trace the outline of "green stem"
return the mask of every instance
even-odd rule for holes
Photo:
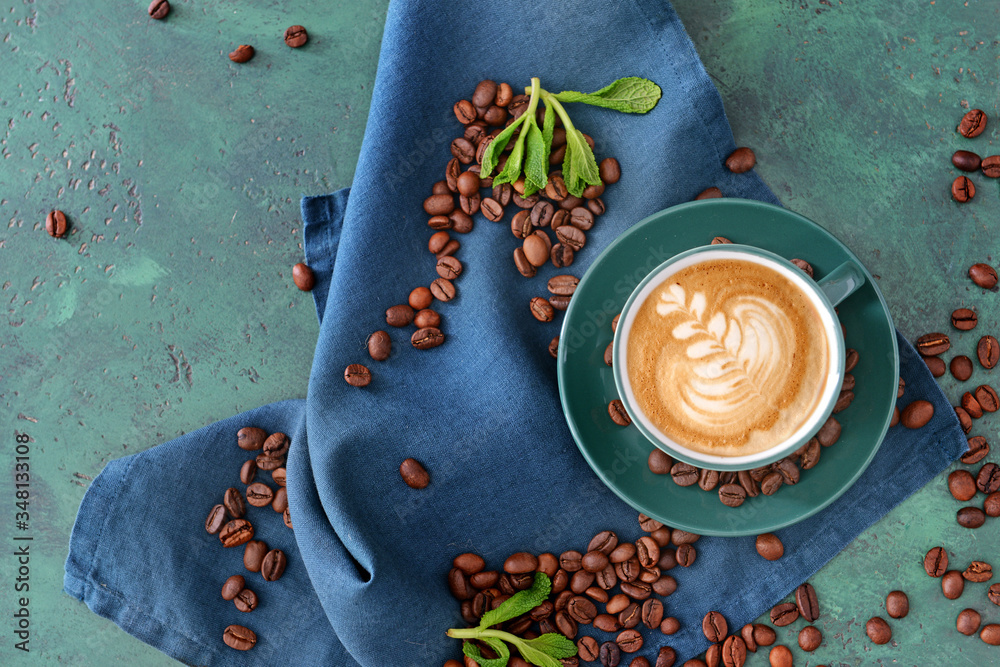
[[[504,631],[487,629],[473,628],[460,629],[454,628],[448,630],[446,634],[450,637],[464,639],[477,639],[487,637],[500,639],[508,643],[516,643],[519,638],[512,634]]]
[[[531,80],[530,95],[529,106],[524,115],[533,117],[536,111],[539,99],[539,92],[541,91],[540,84],[540,79],[537,77],[532,77]],[[525,92],[529,92],[527,88]]]
[[[543,89],[539,92],[547,105],[551,105],[562,121],[567,133],[571,133],[575,129],[572,122],[564,108],[554,95]]]

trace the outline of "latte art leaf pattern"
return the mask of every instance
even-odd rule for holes
[[[774,303],[755,295],[735,295],[709,308],[705,294],[695,291],[688,301],[684,288],[676,283],[661,292],[655,311],[662,317],[680,321],[670,331],[676,340],[686,341],[686,369],[671,378],[681,398],[677,406],[688,418],[712,427],[724,427],[749,422],[780,407],[774,404],[774,398],[787,381],[788,365],[782,362],[795,350],[794,328],[786,313]]]

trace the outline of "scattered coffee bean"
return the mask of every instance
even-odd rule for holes
[[[957,405],[954,409],[957,417],[963,430],[966,434],[972,429],[972,418],[964,409]]]
[[[1000,646],[1000,624],[994,624],[996,623],[983,626],[980,636],[981,640],[987,644],[993,646]]]
[[[243,44],[245,45],[239,45],[236,49],[229,53],[229,59],[234,62],[241,64],[249,61],[255,55],[255,50],[253,46]]]
[[[953,182],[951,186],[951,191],[952,197],[956,202],[963,203],[967,202],[974,198],[975,194],[975,186],[973,182],[965,176],[958,176]]]
[[[934,406],[928,401],[920,399],[911,403],[904,408],[901,414],[901,423],[906,427],[912,429],[922,428],[930,421],[934,413]]]
[[[967,138],[973,138],[979,136],[985,129],[987,122],[987,116],[982,110],[976,109],[972,109],[965,114],[958,125],[957,130],[961,135]]]
[[[984,502],[983,510],[986,515],[990,517],[996,517],[1000,516],[1000,492],[993,492],[988,495]]]
[[[422,489],[428,486],[430,480],[428,472],[419,462],[412,458],[407,458],[400,464],[400,473],[403,480],[410,487],[416,489]]]
[[[941,586],[943,595],[948,599],[952,600],[956,599],[962,595],[964,588],[965,580],[960,572],[952,570],[945,573],[941,579]]]
[[[976,610],[970,609],[965,609],[958,615],[956,625],[958,632],[965,635],[970,636],[974,634],[979,630],[981,622],[981,615]]]
[[[957,150],[953,155],[951,159],[954,166],[963,171],[970,172],[977,171],[981,165],[981,159],[979,155],[970,151],[961,150]]]
[[[953,376],[960,381],[965,381],[969,379],[973,372],[973,366],[972,361],[968,356],[962,355],[958,355],[951,360],[950,365],[950,369]]]
[[[231,487],[224,494],[223,504],[231,517],[236,518],[242,518],[245,514],[246,508],[246,504],[241,493],[238,489]]]
[[[253,648],[257,641],[256,633],[243,626],[233,624],[227,627],[224,632],[223,639],[224,643],[235,650],[245,651]]]
[[[373,333],[368,337],[367,344],[367,348],[372,359],[379,361],[383,361],[389,357],[391,352],[391,340],[389,336],[385,331],[380,330]]]
[[[994,155],[983,158],[981,165],[981,170],[984,175],[991,178],[1000,178],[1000,155]]]
[[[371,383],[371,374],[368,368],[360,364],[351,364],[345,369],[344,376],[346,382],[350,385],[356,387],[364,387]]]
[[[957,511],[957,522],[963,527],[973,529],[981,527],[985,522],[985,514],[982,509],[975,507],[964,507]]]
[[[721,502],[726,506],[735,508],[741,506],[744,502],[747,496],[747,492],[743,486],[739,484],[730,483],[721,485],[718,492]]]
[[[277,432],[270,435],[264,442],[262,449],[263,455],[276,459],[280,459],[286,456],[290,447],[290,439],[285,433]]]
[[[769,652],[769,660],[771,667],[792,667],[793,663],[793,657],[789,648],[783,645],[777,645]]]
[[[533,316],[540,322],[551,322],[554,318],[554,309],[550,303],[543,297],[533,297],[530,302],[530,309]]]
[[[240,470],[240,479],[242,483],[248,485],[253,482],[256,475],[257,469],[256,461],[254,459],[250,459],[245,461]]]
[[[673,459],[660,449],[654,448],[650,453],[647,460],[647,464],[652,474],[663,475],[671,474],[671,470],[674,464]]]
[[[980,385],[974,390],[973,394],[982,409],[986,412],[996,412],[1000,404],[1000,398],[992,387],[988,385]]]
[[[629,426],[631,423],[631,419],[624,407],[622,401],[618,399],[614,399],[609,403],[608,410],[612,420],[619,426]]]
[[[597,642],[593,637],[585,636],[577,641],[577,654],[580,659],[585,662],[593,662],[599,659],[599,654],[600,648]]]
[[[632,653],[636,652],[642,648],[644,641],[640,632],[634,629],[625,629],[616,637],[616,643],[623,653]]]
[[[243,559],[244,566],[248,571],[255,572],[259,572],[262,566],[263,560],[269,550],[267,546],[263,541],[255,540],[251,540],[246,543]]]
[[[814,270],[811,264],[804,260],[796,258],[789,260],[789,261],[800,269],[807,274],[810,278],[814,278]]]
[[[971,392],[965,392],[960,399],[961,406],[970,417],[974,419],[980,419],[983,415],[983,410]]]
[[[993,573],[991,565],[982,561],[972,561],[971,563],[962,574],[965,579],[974,583],[982,583],[992,578]]]
[[[994,584],[989,587],[987,593],[987,597],[992,604],[1000,606],[1000,584]]]
[[[872,617],[866,624],[866,633],[873,643],[880,645],[886,644],[891,640],[892,632],[888,623],[880,617]]]
[[[423,309],[416,313],[413,323],[418,328],[440,328],[442,320],[441,315],[432,309]]]
[[[148,8],[148,13],[151,18],[158,20],[164,19],[169,14],[170,8],[170,3],[166,0],[152,0]]]
[[[772,628],[764,624],[755,624],[753,626],[753,637],[758,647],[765,647],[773,645],[777,638],[776,633]]]
[[[787,626],[799,618],[799,613],[796,603],[780,603],[772,608],[770,612],[770,617],[773,625],[780,627]]]
[[[980,470],[976,478],[976,485],[977,489],[987,495],[1000,490],[1000,466],[992,462],[988,462]]]
[[[756,549],[760,556],[770,561],[774,561],[780,559],[784,553],[784,546],[780,539],[772,533],[766,533],[757,536],[756,541]]]
[[[961,308],[954,310],[951,316],[952,325],[958,330],[967,331],[975,328],[978,321],[977,313],[973,310],[968,308]]]
[[[947,370],[946,363],[938,357],[924,357],[923,359],[934,378],[943,377]]]
[[[813,586],[808,583],[802,583],[796,590],[795,595],[797,607],[801,616],[810,623],[815,622],[820,614],[817,595]]]
[[[615,642],[609,641],[602,643],[599,650],[599,656],[602,667],[618,667],[621,659],[621,650]]]
[[[990,452],[990,446],[984,436],[973,436],[967,440],[969,449],[960,459],[962,463],[969,465],[976,463],[983,459]]]
[[[265,556],[261,565],[261,574],[266,581],[275,581],[281,577],[287,566],[287,558],[283,551],[276,549],[271,549]]]
[[[991,289],[997,285],[998,279],[997,271],[990,265],[983,263],[977,263],[970,267],[968,273],[974,284],[984,289]]]
[[[697,554],[694,548],[691,544],[682,544],[677,548],[675,556],[678,564],[682,567],[690,567],[695,561]]]
[[[950,339],[946,334],[936,333],[928,333],[917,339],[915,346],[920,354],[924,356],[934,356],[939,355],[947,351],[950,347]]]
[[[744,147],[739,147],[730,154],[726,160],[726,166],[731,172],[739,174],[746,172],[754,168],[756,161],[754,153],[750,148]]]
[[[902,591],[895,590],[889,593],[886,599],[886,609],[889,616],[896,619],[904,618],[908,615],[909,609],[909,603],[908,596]]]
[[[253,611],[258,606],[258,597],[253,591],[247,588],[245,588],[239,592],[233,601],[237,609],[241,612],[247,613]]]
[[[247,502],[254,507],[264,507],[270,505],[273,499],[273,490],[268,486],[261,482],[254,482],[247,487],[246,494]]]
[[[405,327],[412,323],[415,314],[413,308],[406,304],[400,304],[389,308],[386,312],[386,321],[388,325],[395,327]]]
[[[428,327],[417,330],[411,335],[411,342],[414,347],[421,350],[430,349],[441,345],[444,341],[444,335],[439,329],[432,327]]]
[[[225,524],[218,532],[219,539],[223,546],[228,548],[242,545],[252,539],[254,532],[253,526],[245,519],[234,519]]]
[[[704,616],[702,624],[702,629],[705,636],[710,642],[715,643],[722,641],[728,635],[728,624],[722,614],[716,611],[710,611]]]
[[[976,479],[967,470],[955,470],[948,475],[948,485],[950,493],[958,500],[964,502],[970,500],[975,496],[977,488]]]
[[[293,25],[286,29],[284,36],[284,41],[289,47],[298,48],[305,45],[308,40],[308,35],[306,29],[300,25]]]
[[[233,600],[245,587],[245,578],[241,575],[231,575],[224,583],[221,590],[221,595],[224,600],[229,601]]]
[[[206,531],[210,534],[218,534],[226,522],[226,510],[223,504],[216,504],[210,511],[206,519],[205,526]]]
[[[262,429],[255,427],[244,427],[237,432],[237,443],[240,448],[248,451],[252,451],[261,449],[267,437],[267,433]]]
[[[803,651],[810,652],[814,651],[821,646],[823,637],[821,631],[814,626],[810,625],[803,628],[798,635],[798,644]]]

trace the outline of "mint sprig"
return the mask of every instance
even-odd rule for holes
[[[537,572],[530,588],[516,593],[496,608],[483,614],[478,628],[454,628],[447,631],[448,636],[463,639],[463,653],[473,659],[482,667],[506,667],[510,657],[510,651],[506,644],[514,646],[525,660],[539,667],[561,667],[559,659],[574,656],[577,652],[576,645],[561,634],[547,633],[533,639],[527,640],[507,632],[489,628],[529,612],[547,599],[551,589],[551,581],[545,573]],[[472,640],[480,640],[496,652],[498,658],[484,658],[479,647]]]
[[[493,139],[484,153],[480,173],[483,178],[489,177],[497,165],[501,154],[515,133],[519,134],[503,169],[493,180],[494,185],[514,182],[523,177],[525,198],[546,187],[555,118],[558,114],[566,131],[566,150],[562,166],[563,177],[568,193],[579,198],[587,186],[601,184],[596,158],[581,131],[575,128],[562,103],[578,102],[628,113],[645,113],[654,108],[662,94],[660,87],[649,80],[637,77],[622,78],[593,93],[566,91],[554,94],[541,88],[539,79],[535,76],[524,93],[530,96],[526,111]],[[538,127],[536,112],[540,101],[544,102],[545,112],[542,129]]]

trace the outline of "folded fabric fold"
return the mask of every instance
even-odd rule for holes
[[[636,221],[716,185],[727,196],[777,201],[755,173],[733,174],[723,164],[735,145],[718,95],[668,2],[624,0],[612,8],[598,1],[464,3],[445,10],[428,0],[400,0],[390,4],[369,120],[352,189],[303,200],[306,259],[318,276],[314,296],[322,322],[306,400],[267,405],[110,464],[91,487],[80,509],[67,562],[66,590],[134,635],[186,663],[217,665],[438,665],[461,654],[460,642],[445,637],[447,628],[465,625],[445,580],[454,555],[473,550],[498,570],[509,553],[583,550],[596,531],[613,529],[625,541],[641,536],[635,512],[601,484],[580,456],[561,413],[550,341],[559,329],[534,320],[527,305],[555,272],[580,275],[607,244]],[[481,77],[523,86],[535,75],[550,89],[594,90],[626,74],[651,78],[663,88],[663,99],[649,115],[632,116],[589,107],[573,108],[573,122],[595,139],[598,158],[617,157],[623,177],[602,196],[607,207],[569,269],[542,268],[535,279],[525,280],[513,266],[509,210],[498,225],[476,215],[476,229],[457,238],[464,267],[453,302],[433,304],[443,317],[444,345],[423,352],[410,345],[411,328],[387,327],[384,312],[436,277],[422,202],[445,171],[451,139],[462,134],[451,104],[470,95]],[[684,660],[707,648],[699,617],[713,608],[738,628],[815,572],[853,538],[954,460],[966,446],[947,401],[909,344],[899,339],[907,391],[934,402],[938,414],[921,432],[892,429],[871,467],[849,492],[817,516],[779,532],[788,554],[778,569],[756,557],[751,538],[703,538],[694,566],[674,572],[680,587],[665,603],[684,629],[670,637],[647,631],[647,658],[661,645],[673,645]],[[254,583],[263,603],[252,614],[240,614],[217,593],[226,576],[240,572],[242,549],[223,549],[201,524],[227,486],[235,486],[245,453],[235,446],[235,431],[248,424],[289,434],[288,493],[294,532],[270,509],[253,508],[261,538],[286,550],[290,563],[281,581]],[[260,640],[253,650],[239,654],[221,643],[221,633],[230,622],[255,629]],[[415,491],[400,480],[399,464],[411,456],[430,472],[430,486]],[[375,363],[364,350],[368,335],[386,329],[394,345],[389,359]],[[351,363],[366,363],[374,379],[363,389],[344,383],[344,368]],[[167,513],[147,499],[165,488],[179,499]],[[724,591],[710,571],[720,568],[731,578]]]

